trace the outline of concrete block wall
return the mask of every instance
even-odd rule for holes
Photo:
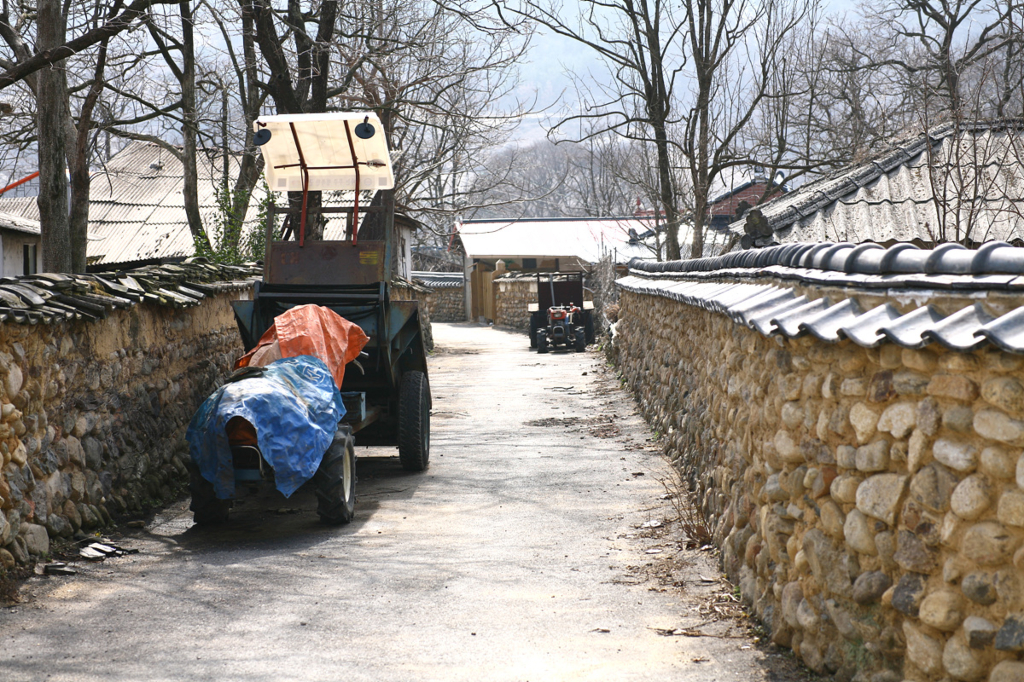
[[[661,296],[623,291],[614,355],[624,378],[711,523],[724,569],[778,645],[790,647],[812,670],[859,682],[1024,680],[1024,358],[988,346],[973,352],[952,352],[933,345],[916,351],[891,344],[866,349],[847,341],[832,345],[808,336],[792,339],[765,336],[722,315]],[[914,300],[943,306],[942,296],[928,291]]]

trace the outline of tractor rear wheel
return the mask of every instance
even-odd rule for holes
[[[216,497],[213,485],[203,477],[197,465],[190,461],[186,465],[190,479],[189,486],[191,497],[190,508],[194,516],[194,523],[199,526],[209,526],[227,522],[232,504],[231,500],[222,500]]]
[[[586,348],[586,333],[584,327],[577,327],[575,330],[575,352],[585,352]]]
[[[429,465],[430,415],[430,402],[429,385],[425,373],[417,371],[407,371],[402,375],[399,396],[399,459],[403,468],[409,471],[418,472],[424,471]]]
[[[332,443],[324,454],[318,469],[313,478],[318,503],[317,512],[322,522],[334,525],[348,524],[353,518],[355,505],[356,459],[354,448],[354,439],[349,425],[341,425],[336,432]]]

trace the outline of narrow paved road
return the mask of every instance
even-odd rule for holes
[[[424,475],[404,474],[391,450],[360,450],[357,519],[347,527],[327,528],[317,524],[312,497],[302,492],[288,500],[267,492],[244,500],[225,527],[210,532],[194,529],[184,501],[160,513],[145,529],[128,532],[119,543],[140,549],[140,554],[82,566],[78,576],[31,579],[23,603],[0,610],[0,680],[128,680],[371,681],[734,680],[780,679],[765,667],[771,660],[751,645],[734,620],[709,623],[709,616],[730,606],[708,553],[683,552],[659,522],[671,514],[661,483],[668,470],[597,352],[530,354],[524,336],[473,325],[435,325],[438,352],[430,360],[434,403],[431,467]],[[672,636],[684,631],[716,632],[714,637]]]

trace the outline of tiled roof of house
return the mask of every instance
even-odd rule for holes
[[[927,245],[947,241],[1024,241],[1024,121],[1009,121],[948,124],[897,143],[883,153],[809,183],[750,210],[742,220],[732,223],[729,230],[744,235],[743,247],[815,241],[890,243],[909,240]]]

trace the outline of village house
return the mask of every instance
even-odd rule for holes
[[[1019,190],[1024,180],[1024,130],[1019,122],[990,122],[952,123],[900,140],[883,152],[830,174],[753,208],[727,228],[732,235],[739,236],[742,249],[801,242],[872,242],[888,246],[905,241],[926,248],[945,242],[958,242],[972,247],[990,241],[1005,241],[1018,245],[1024,243],[1024,202]]]
[[[653,259],[657,252],[641,237],[651,229],[652,221],[631,217],[613,218],[554,218],[511,220],[467,220],[455,226],[456,236],[465,253],[466,307],[471,319],[495,319],[495,296],[494,279],[508,273],[529,273],[563,271],[584,272],[603,259],[609,258],[616,264],[626,265],[632,258]]]
[[[89,236],[86,261],[91,271],[134,267],[149,264],[178,262],[195,255],[195,247],[184,209],[184,171],[182,162],[166,148],[153,143],[132,141],[93,173],[90,188]],[[24,190],[26,183],[16,192],[0,194],[0,235],[3,251],[3,276],[30,274],[29,261],[41,268],[38,210],[34,193]],[[221,197],[224,180],[224,158],[219,150],[198,156],[198,199],[203,224],[214,246],[218,243],[224,219]],[[410,249],[413,231],[420,228],[419,223],[405,216],[397,215],[398,239],[398,276],[408,279],[412,271]],[[260,204],[266,200],[266,189],[259,183],[255,189],[244,220],[243,241],[266,228],[260,214]],[[328,217],[324,232],[324,239],[341,239],[345,228],[345,213]],[[353,192],[331,192],[324,205],[352,206]],[[373,201],[373,192],[361,192],[360,205],[369,206]],[[368,223],[360,227],[359,237],[365,239],[375,229]],[[229,155],[229,178],[235,175],[237,158]]]

